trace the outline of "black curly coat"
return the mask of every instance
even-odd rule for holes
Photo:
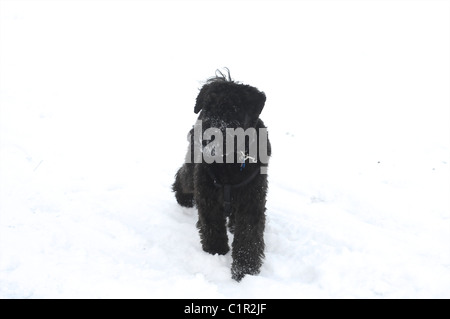
[[[226,254],[229,250],[226,222],[227,218],[230,232],[235,234],[232,246],[232,278],[239,281],[247,274],[258,274],[264,257],[264,248],[265,208],[268,183],[265,171],[267,163],[261,161],[258,148],[258,158],[246,158],[244,163],[235,161],[231,163],[224,160],[222,164],[217,162],[209,164],[202,160],[193,162],[195,145],[204,151],[204,147],[208,145],[208,141],[203,141],[199,144],[194,141],[194,126],[189,135],[190,147],[186,158],[186,162],[178,171],[172,188],[179,204],[186,207],[197,206],[199,217],[197,224],[200,234],[203,251],[213,254]],[[226,128],[256,128],[257,136],[257,141],[246,141],[246,151],[250,142],[259,143],[260,138],[259,129],[266,129],[259,116],[264,106],[266,98],[264,93],[251,86],[238,83],[231,80],[228,71],[228,78],[222,74],[208,80],[199,92],[194,110],[196,114],[201,112],[196,125],[201,125],[202,134],[208,128],[215,127],[225,134],[224,145],[227,137]],[[266,155],[270,157],[271,149],[270,144],[267,139]],[[235,160],[240,154],[233,154]]]

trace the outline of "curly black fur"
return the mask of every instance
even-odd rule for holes
[[[232,278],[239,281],[247,274],[254,275],[259,273],[264,257],[264,248],[265,208],[268,183],[266,174],[254,173],[268,164],[262,162],[258,155],[256,161],[247,159],[244,164],[236,162],[232,163],[225,162],[209,164],[203,161],[199,163],[186,163],[178,170],[172,188],[178,203],[186,207],[197,206],[199,217],[197,224],[199,230],[201,242],[204,251],[213,254],[226,254],[229,250],[227,231],[227,218],[230,232],[234,233],[234,239],[232,245]],[[228,77],[221,72],[214,77],[209,79],[201,89],[197,97],[194,112],[199,114],[198,119],[201,123],[203,132],[208,128],[215,127],[225,133],[226,128],[256,128],[257,134],[260,128],[266,128],[259,116],[264,106],[266,98],[265,94],[254,87],[234,82],[231,78],[227,68]],[[187,159],[193,159],[194,145],[194,127],[190,133],[190,143]],[[227,196],[224,191],[224,185],[229,185],[231,208],[227,213],[224,203]],[[271,151],[270,144],[267,140],[267,156]]]

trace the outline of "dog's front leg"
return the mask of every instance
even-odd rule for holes
[[[229,251],[228,240],[226,229],[226,221],[222,210],[217,204],[217,200],[205,199],[197,201],[199,217],[197,224],[199,230],[201,242],[204,251],[213,254],[217,254],[224,255]]]
[[[199,230],[201,242],[204,251],[212,254],[216,254],[224,255],[229,251],[227,231],[226,230],[226,219],[223,211],[223,207],[218,203],[221,189],[215,188],[212,180],[201,167],[196,167],[194,183],[195,193],[195,199],[199,217],[197,224]]]
[[[234,235],[232,255],[233,259],[231,271],[233,280],[240,281],[246,274],[255,275],[259,273],[264,257],[264,238],[265,216],[265,209],[264,205],[256,201],[252,207],[245,207],[245,209],[241,209],[236,212],[235,231]]]

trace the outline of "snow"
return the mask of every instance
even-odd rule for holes
[[[0,298],[442,298],[450,298],[450,176],[449,172],[450,120],[450,3],[446,1],[180,1],[4,1],[0,3]],[[238,284],[230,275],[231,256],[210,255],[202,251],[196,226],[196,210],[178,207],[170,188],[175,173],[183,161],[187,146],[186,135],[195,121],[194,102],[203,81],[224,65],[230,68],[232,78],[265,91],[268,100],[261,116],[269,130],[273,153],[269,166],[269,192],[267,204],[266,257],[259,276],[247,276]]]

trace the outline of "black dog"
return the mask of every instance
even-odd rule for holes
[[[258,274],[264,257],[265,202],[268,185],[266,171],[271,149],[267,136],[266,128],[259,116],[267,99],[264,93],[251,86],[232,81],[228,70],[228,78],[221,72],[207,81],[198,94],[194,110],[196,114],[201,112],[188,137],[190,144],[185,163],[178,171],[172,188],[179,204],[186,207],[197,206],[199,217],[197,224],[200,234],[203,250],[212,254],[226,254],[229,250],[226,223],[227,217],[229,230],[235,235],[232,245],[232,278],[239,281],[247,274]],[[238,132],[255,133],[248,134],[234,146],[234,142],[239,139]]]

